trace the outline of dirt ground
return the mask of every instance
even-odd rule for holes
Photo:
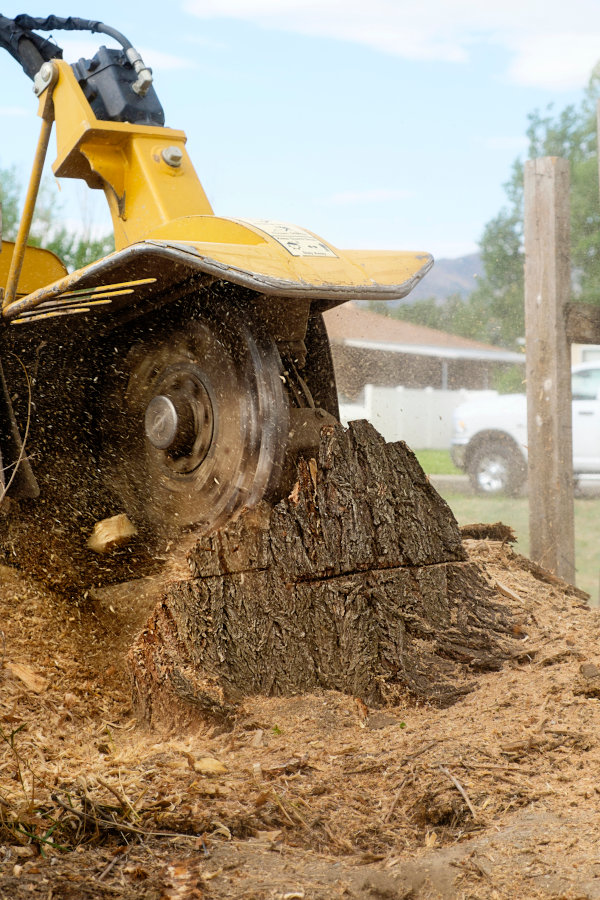
[[[502,541],[472,539],[466,545],[512,614],[521,652],[498,673],[473,673],[473,692],[445,710],[411,704],[372,711],[353,698],[332,692],[284,699],[248,699],[229,728],[210,726],[192,735],[152,734],[139,727],[131,709],[126,650],[168,580],[182,577],[182,562],[162,575],[82,593],[78,601],[68,601],[6,566],[0,572],[0,898],[115,898],[245,900],[428,898],[564,898],[570,900],[600,898],[600,611],[588,608],[578,593],[539,579]]]

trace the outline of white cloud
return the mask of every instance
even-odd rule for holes
[[[521,39],[515,41],[514,48],[515,53],[509,69],[509,77],[512,82],[538,87],[548,87],[555,89],[579,87],[586,83],[594,67],[600,58],[600,24],[595,32],[581,33],[574,32],[550,33],[531,36],[525,41]]]
[[[361,43],[378,50],[411,59],[466,62],[475,44],[501,47],[509,53],[508,78],[515,83],[557,90],[583,86],[600,55],[600,3],[596,0],[570,0],[567,9],[563,0],[505,0],[501,3],[487,3],[483,0],[397,0],[186,0],[184,10],[203,18],[227,17],[252,21],[264,27]]]
[[[369,189],[371,190],[349,191],[337,192],[326,199],[327,203],[335,205],[347,205],[369,203],[376,203],[392,201],[404,199],[415,196],[414,192],[400,189]]]

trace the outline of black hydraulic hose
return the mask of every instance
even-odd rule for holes
[[[86,31],[105,34],[119,42],[125,51],[133,51],[136,59],[138,54],[134,51],[131,42],[119,31],[96,20],[90,20],[74,17],[61,17],[53,15],[41,19],[21,13],[13,19],[0,15],[0,48],[6,49],[21,66],[25,72],[32,80],[44,62],[62,58],[63,50],[52,41],[34,33],[35,30],[46,31],[62,30],[73,31]]]
[[[87,20],[75,17],[69,17],[65,18],[54,15],[43,18],[34,17],[24,14],[15,17],[15,22],[18,27],[29,30],[51,31],[58,30],[89,31],[93,33],[103,33],[115,39],[126,51],[132,47],[131,42],[119,31],[96,20]]]
[[[90,20],[74,17],[61,17],[54,15],[42,18],[21,14],[12,19],[0,16],[0,47],[4,47],[21,65],[28,76],[33,79],[43,63],[54,58],[62,58],[62,50],[56,45],[33,33],[37,30],[46,31],[64,30],[71,31],[86,31],[105,34],[117,41],[122,47],[129,63],[138,77],[131,87],[133,91],[141,97],[146,95],[152,83],[152,74],[143,61],[139,53],[121,32],[96,20]]]
[[[43,63],[58,58],[62,58],[62,49],[51,41],[17,25],[15,20],[0,15],[0,48],[6,49],[21,66],[28,76],[33,79]]]

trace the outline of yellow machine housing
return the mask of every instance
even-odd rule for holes
[[[113,222],[116,252],[82,269],[23,292],[23,283],[3,309],[3,317],[18,323],[66,311],[83,312],[92,305],[112,308],[128,303],[145,305],[197,273],[248,288],[265,297],[283,297],[317,301],[321,311],[348,300],[385,299],[405,296],[434,263],[428,253],[340,250],[306,229],[278,222],[226,218],[215,216],[186,150],[185,132],[161,127],[98,120],[88,103],[69,64],[58,59],[44,65],[51,68],[47,87],[41,92],[39,113],[44,121],[56,120],[57,157],[53,167],[56,176],[83,179],[89,187],[105,191]]]
[[[274,221],[215,216],[187,152],[185,132],[164,127],[164,113],[152,86],[152,74],[126,36],[103,23],[75,18],[17,16],[14,20],[0,15],[0,47],[9,51],[33,81],[42,124],[22,217],[14,244],[5,242],[0,257],[3,326],[0,330],[0,497],[41,498],[54,530],[57,520],[79,540],[82,532],[107,515],[125,510],[140,533],[153,540],[191,527],[208,533],[264,500],[274,502],[289,492],[298,456],[317,454],[322,427],[340,420],[334,368],[322,312],[348,300],[403,298],[433,264],[428,253],[340,250],[306,228]],[[45,158],[54,123],[56,127],[56,177],[82,179],[91,189],[104,191],[112,218],[116,251],[70,274],[53,254],[27,246]],[[35,33],[63,29],[105,33],[122,46],[118,51],[101,46],[92,59],[66,64],[58,46]]]

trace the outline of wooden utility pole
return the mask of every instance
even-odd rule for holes
[[[532,559],[573,583],[575,576],[571,389],[570,373],[571,369],[570,349],[566,326],[571,280],[570,239],[569,165],[567,160],[555,156],[527,161],[525,165],[525,281],[526,359],[528,413],[528,459],[530,554]]]

